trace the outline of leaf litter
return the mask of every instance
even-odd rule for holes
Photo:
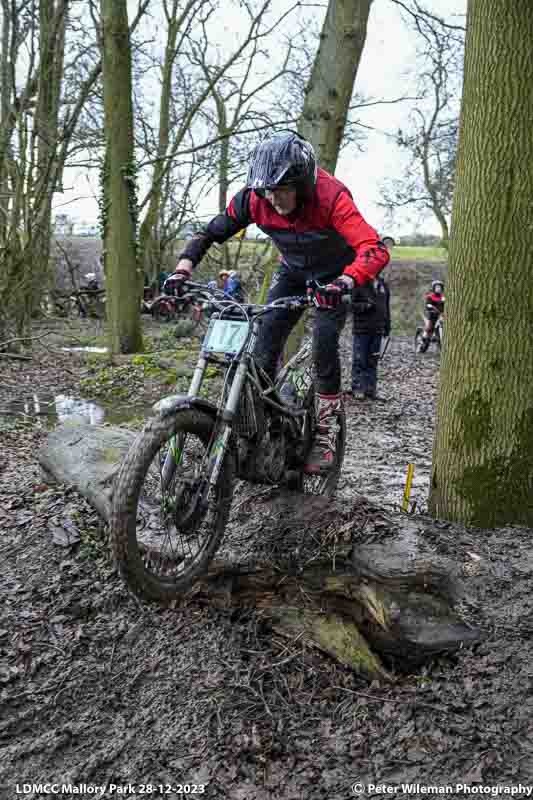
[[[94,510],[68,487],[48,484],[40,474],[34,457],[46,430],[24,420],[2,420],[3,459],[0,468],[0,609],[0,782],[6,798],[14,796],[14,785],[26,782],[207,784],[205,797],[238,800],[349,798],[353,781],[384,783],[519,785],[533,783],[533,591],[532,531],[521,527],[477,531],[428,519],[428,535],[438,552],[471,564],[477,597],[476,615],[489,632],[482,644],[439,659],[413,674],[396,674],[393,684],[367,683],[298,640],[290,642],[263,626],[259,610],[216,608],[194,599],[171,610],[142,604],[125,590],[109,557],[106,535]],[[438,375],[438,357],[413,360],[411,340],[395,338],[381,369],[379,392],[387,402],[349,408],[349,448],[339,496],[365,495],[369,501],[363,535],[373,542],[387,529],[387,511],[400,505],[407,462],[415,463],[414,498],[423,512],[429,484],[433,417]],[[48,361],[8,364],[0,400],[13,399],[14,386],[48,383],[60,391],[77,390],[83,363],[64,353],[69,370],[63,370],[57,353]],[[260,538],[263,528],[261,487],[238,491],[232,524],[242,525],[245,518]]]

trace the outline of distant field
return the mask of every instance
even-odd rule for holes
[[[387,279],[391,292],[391,314],[393,322],[392,329],[394,335],[413,335],[417,324],[421,322],[424,305],[424,294],[430,289],[432,280],[438,279],[447,280],[447,254],[444,249],[435,247],[405,247],[399,246],[392,249],[392,264],[388,271]],[[99,258],[102,246],[100,239],[93,237],[59,237],[63,245],[70,243],[70,257],[82,274],[91,271],[100,272]],[[255,264],[261,254],[265,254],[265,242],[246,238],[242,243],[238,268],[242,276],[245,289],[253,298],[262,277],[251,279],[250,270],[256,272],[258,268]],[[204,271],[198,275],[200,280],[216,275],[220,266],[214,260],[211,264],[205,263]],[[174,257],[169,258],[169,268],[179,252],[183,249],[184,241],[176,241]],[[231,256],[235,256],[239,247],[239,240],[233,239],[229,244]],[[213,248],[215,257],[219,248]]]
[[[447,252],[444,248],[432,247],[406,247],[398,246],[393,248],[391,254],[393,258],[401,260],[416,261],[447,261]]]
[[[397,246],[392,249],[392,257],[397,260],[408,261],[447,261],[447,250],[437,247],[409,247]],[[61,241],[68,240],[74,245],[88,251],[93,250],[99,253],[101,249],[101,240],[97,237],[89,237],[72,236],[68,237],[57,237]],[[265,240],[245,239],[242,245],[241,254],[246,258],[255,255],[258,250],[262,251],[265,246]],[[176,240],[174,248],[177,254],[184,248],[185,240]],[[235,253],[239,245],[238,239],[231,239],[230,244],[230,250]]]
[[[407,247],[397,246],[392,249],[391,254],[393,259],[404,261],[439,262],[447,262],[448,254],[444,248],[434,247]],[[242,245],[241,256],[245,259],[254,255],[259,250],[263,250],[265,246],[265,240],[245,239]],[[239,245],[237,239],[231,239],[230,244],[230,252],[236,252]],[[176,251],[182,250],[184,242],[181,241],[176,243]]]

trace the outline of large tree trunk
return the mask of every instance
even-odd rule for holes
[[[255,301],[258,304],[265,304],[267,299],[268,293],[272,280],[273,275],[275,271],[279,266],[279,253],[271,243],[271,252],[266,262],[263,280]]]
[[[177,18],[177,3],[173,3],[172,15],[168,20],[168,29],[164,60],[162,68],[162,82],[159,115],[158,139],[154,170],[152,180],[152,188],[147,212],[140,227],[139,242],[139,255],[144,274],[148,275],[150,283],[155,283],[162,267],[160,242],[157,233],[163,189],[163,184],[166,172],[166,160],[170,137],[170,108],[172,93],[172,79],[174,63],[176,55],[176,44],[178,33],[182,20]]]
[[[310,79],[306,89],[304,106],[298,126],[298,131],[313,144],[321,166],[333,174],[335,170],[357,72],[366,39],[367,24],[372,0],[330,0],[320,39],[320,43],[315,59]]]
[[[103,76],[106,152],[104,175],[104,252],[107,296],[106,304],[109,326],[109,345],[113,353],[131,353],[140,350],[142,343],[139,294],[142,282],[136,256],[136,216],[137,212],[133,142],[133,118],[131,72],[131,55],[126,0],[101,0],[101,12],[103,24]]]
[[[305,93],[304,104],[297,131],[312,143],[320,166],[334,174],[343,137],[356,76],[365,43],[367,26],[372,0],[330,0],[311,74]],[[285,350],[286,361],[298,351],[305,331],[305,322],[303,317],[290,333]]]
[[[33,202],[31,241],[31,267],[39,266],[37,272],[38,280],[32,281],[32,291],[28,293],[28,301],[31,301],[32,310],[39,305],[48,276],[51,244],[51,224],[52,202],[57,180],[58,168],[57,160],[59,111],[64,64],[65,34],[68,9],[68,0],[61,0],[55,3],[50,0],[40,0],[39,9],[39,37],[40,45],[39,82],[34,134],[36,139],[37,152]]]
[[[4,247],[6,240],[9,199],[8,195],[9,187],[7,164],[12,130],[10,122],[11,102],[10,55],[11,23],[10,6],[7,0],[2,0],[2,30],[0,60],[0,247]]]
[[[217,118],[218,122],[217,129],[218,134],[221,138],[220,143],[218,171],[218,209],[219,213],[223,213],[228,205],[228,194],[230,182],[229,178],[230,158],[230,143],[229,136],[230,132],[227,127],[227,118],[225,102],[215,88],[213,92],[214,97],[217,108]],[[229,243],[225,242],[222,247],[223,261],[223,267],[230,270],[230,256]]]
[[[530,389],[533,384],[533,347],[530,334],[533,319],[532,254],[533,139],[531,129],[533,114],[533,18],[530,0],[470,0],[468,11],[463,102],[452,226],[447,302],[447,332],[441,376],[432,478],[431,507],[435,516],[484,527],[514,523],[533,526],[533,408]]]
[[[462,576],[463,566],[435,553],[434,539],[439,529],[431,530],[426,518],[416,521],[406,515],[391,514],[384,523],[383,513],[362,498],[340,499],[307,496],[304,504],[301,494],[274,489],[254,493],[237,503],[222,547],[207,576],[194,587],[191,593],[216,605],[260,608],[261,620],[293,641],[300,638],[314,645],[357,672],[372,678],[387,678],[386,660],[409,670],[433,657],[436,653],[452,651],[479,640],[479,631],[464,622],[455,607],[469,598]],[[135,434],[120,428],[65,424],[51,433],[38,458],[47,475],[71,485],[84,495],[105,520],[109,519],[114,475]],[[149,526],[138,533],[141,550],[153,556],[160,551],[162,538],[154,535]],[[376,532],[365,544],[361,532],[376,515]]]

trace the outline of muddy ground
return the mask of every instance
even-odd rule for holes
[[[472,796],[457,785],[506,788],[533,785],[533,552],[530,529],[472,530],[440,522],[433,544],[440,553],[472,562],[477,596],[477,620],[487,635],[477,647],[438,659],[414,674],[396,674],[393,684],[369,684],[310,648],[282,640],[263,626],[258,612],[217,609],[195,601],[171,611],[141,604],[129,595],[115,572],[97,516],[73,490],[43,483],[34,455],[46,432],[46,416],[28,418],[13,401],[61,393],[84,397],[96,369],[85,358],[60,351],[61,332],[55,332],[33,362],[3,362],[0,390],[2,457],[0,465],[0,797],[13,800],[27,788],[26,798],[45,796],[33,784],[74,784],[80,797],[93,797],[96,786],[108,786],[99,796],[146,797],[141,785],[153,784],[152,796],[180,797],[197,793],[218,800],[343,800],[355,796],[354,784],[449,786],[456,796]],[[381,369],[380,402],[350,405],[348,453],[338,493],[352,503],[356,494],[369,498],[369,519],[399,506],[408,462],[416,464],[413,498],[424,513],[427,495],[439,355],[415,358],[410,338],[395,338]],[[140,399],[134,378],[120,402],[137,401],[134,417],[164,388],[154,375]],[[68,547],[57,532],[66,523],[80,540]],[[393,796],[425,796],[423,790],[397,789]],[[263,510],[256,520],[257,537],[269,521]],[[110,784],[134,786],[123,794],[111,794]],[[376,537],[376,525],[363,526],[360,535]]]

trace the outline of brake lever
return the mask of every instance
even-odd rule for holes
[[[289,310],[297,310],[305,306],[309,305],[309,302],[306,298],[305,300],[297,299],[286,302],[286,308]]]
[[[308,298],[301,296],[296,296],[292,297],[280,298],[276,300],[269,304],[269,308],[284,308],[290,310],[294,310],[300,308],[309,304]]]

